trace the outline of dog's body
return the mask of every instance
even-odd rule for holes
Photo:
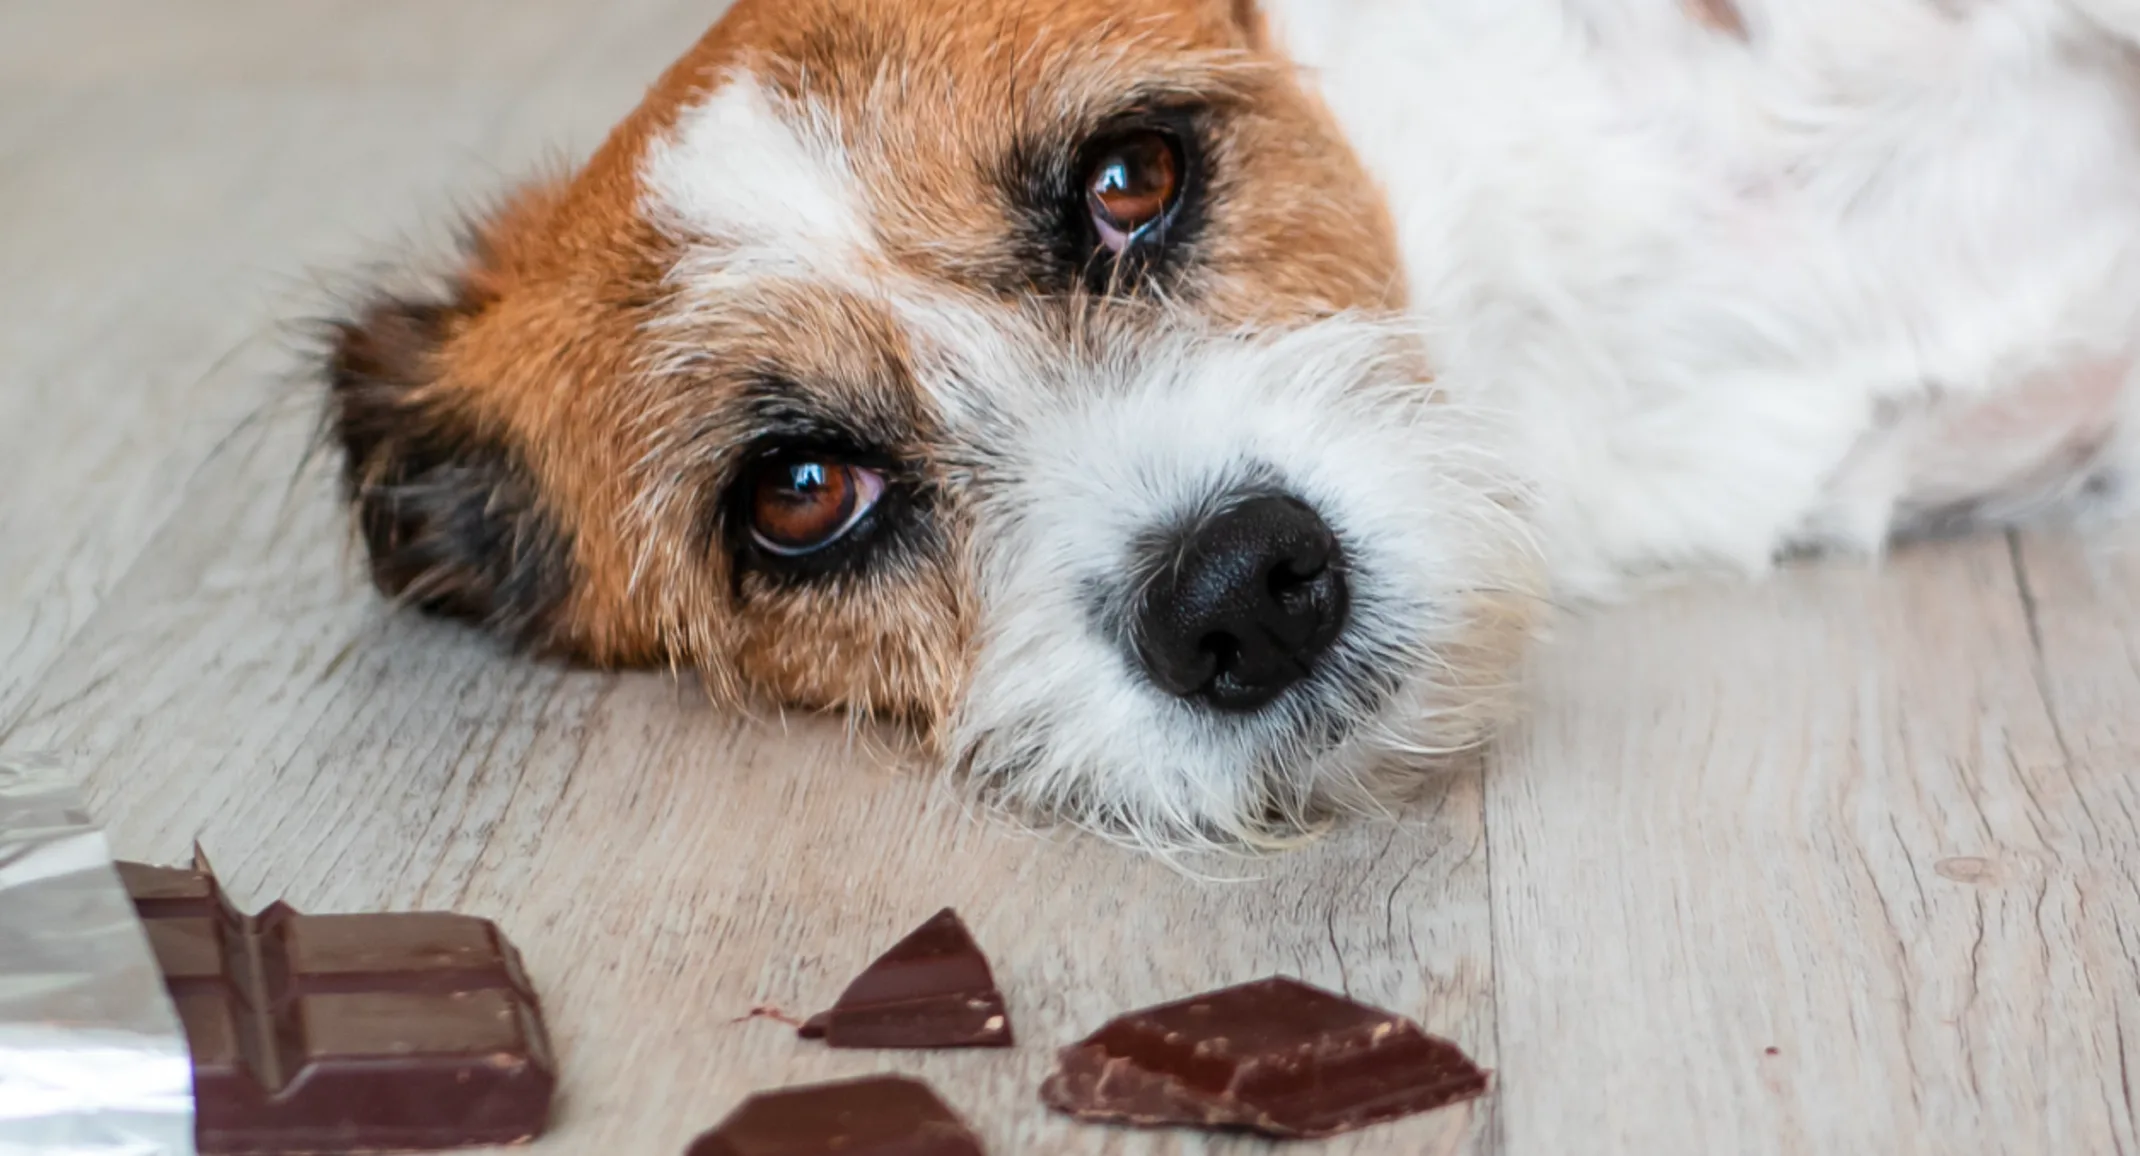
[[[1881,548],[1890,534],[1939,529],[1967,514],[1997,519],[2070,495],[2108,465],[2140,314],[2140,135],[2129,52],[2074,10],[2028,0],[1747,0],[1708,22],[1673,0],[1441,0],[1374,4],[1292,0],[1276,7],[1356,147],[1391,191],[1416,309],[1433,325],[1444,375],[1515,415],[1527,472],[1540,482],[1540,536],[1562,590],[1611,591],[1628,573],[1709,563],[1756,571],[1795,547]]]
[[[2133,451],[2131,368],[2140,309],[2140,5],[2103,0],[1135,0],[743,0],[570,182],[531,189],[480,229],[467,266],[439,300],[383,298],[340,332],[331,375],[351,488],[382,587],[593,661],[692,664],[718,693],[905,717],[997,796],[1151,841],[1262,838],[1483,733],[1547,589],[1606,596],[1645,573],[1717,566],[1757,572],[1798,548],[1881,549],[1890,538],[2113,497]]]

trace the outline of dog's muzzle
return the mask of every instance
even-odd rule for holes
[[[1153,543],[1148,556],[1153,568],[1135,607],[1135,654],[1153,683],[1171,694],[1224,712],[1248,712],[1262,708],[1308,675],[1344,629],[1350,600],[1342,550],[1336,535],[1313,508],[1289,495],[1252,495]]]

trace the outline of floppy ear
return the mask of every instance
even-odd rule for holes
[[[545,649],[556,645],[560,611],[572,588],[572,543],[556,516],[546,510],[534,476],[500,430],[486,429],[440,379],[447,342],[482,310],[464,286],[452,296],[427,299],[380,297],[351,319],[332,325],[325,361],[329,434],[344,450],[343,487],[368,550],[372,579],[382,592],[432,613],[469,620],[523,645]]]

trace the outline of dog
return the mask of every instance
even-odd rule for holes
[[[1518,663],[1550,606],[1609,599],[1650,577],[1713,570],[1756,575],[1803,551],[1878,554],[1895,539],[2117,505],[2130,453],[2140,269],[2140,0],[738,0],[575,173],[526,185],[472,225],[455,267],[409,291],[378,291],[332,328],[322,369],[349,502],[381,590],[543,652],[601,665],[691,668],[719,700],[826,709],[903,723],[989,800],[1154,847],[1278,844],[1480,744],[1515,706]]]

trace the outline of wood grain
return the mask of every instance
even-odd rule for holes
[[[260,410],[312,401],[291,391],[280,352],[302,336],[295,323],[332,311],[343,272],[385,255],[438,248],[457,199],[486,197],[562,143],[589,143],[633,102],[647,77],[704,24],[703,5],[612,4],[612,22],[583,5],[201,3],[174,6],[129,0],[0,6],[0,294],[0,608],[0,727],[19,709],[29,686],[178,507],[187,479],[232,431]]]
[[[1489,819],[1508,1152],[1562,1152],[1570,1136],[1600,1137],[1607,1151],[1866,1152],[2131,1151],[2134,1110],[2118,1039],[2140,979],[2120,934],[2140,913],[2118,867],[2136,855],[2130,811],[2109,830],[2093,824],[2123,772],[2076,768],[2042,692],[2029,610],[2007,541],[1994,538],[1900,556],[1882,573],[1836,568],[1795,574],[1764,589],[1694,590],[1581,623],[1539,661],[1539,716],[1489,778]],[[2074,637],[2101,607],[2060,568],[2053,596]]]
[[[1034,1096],[1052,1051],[1128,1007],[1278,971],[1415,1014],[1497,1069],[1495,1093],[1477,1105],[1314,1147],[1331,1153],[2137,1152],[2130,1068],[2140,1039],[2140,805],[2130,771],[2140,753],[2140,539],[2047,533],[1916,550],[1880,572],[1831,565],[1758,586],[1692,589],[1568,621],[1531,671],[1536,711],[1483,770],[1444,777],[1401,822],[1360,822],[1290,857],[1172,865],[962,812],[946,791],[881,742],[811,718],[738,718],[713,711],[687,679],[569,670],[511,657],[460,630],[391,613],[364,587],[321,463],[300,470],[313,419],[287,323],[332,305],[315,272],[435,243],[456,197],[477,198],[552,151],[583,150],[715,13],[717,0],[327,0],[298,6],[275,0],[0,0],[0,433],[0,750],[58,749],[75,761],[123,854],[176,861],[200,838],[241,897],[325,909],[448,907],[496,917],[522,946],[552,1008],[567,1080],[558,1129],[534,1153],[673,1152],[751,1089],[888,1067],[926,1075],[1006,1154],[1270,1152],[1258,1141],[1084,1129],[1046,1115]],[[903,1056],[823,1052],[746,1010],[815,1011],[880,948],[944,903],[959,906],[996,963],[1022,1044],[1014,1052]]]

